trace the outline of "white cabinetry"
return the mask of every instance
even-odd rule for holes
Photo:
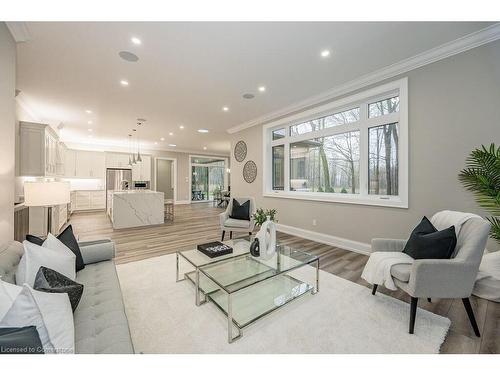
[[[105,172],[105,156],[103,152],[95,152],[69,149],[65,153],[65,177],[72,178],[82,178],[103,179]]]
[[[116,153],[106,152],[105,154],[106,164],[106,168],[130,168],[129,164],[129,154],[121,153]]]
[[[145,155],[141,155],[142,161],[141,163],[138,163],[132,166],[132,180],[135,181],[150,181],[151,179],[151,156]]]
[[[105,208],[105,194],[104,190],[80,190],[72,192],[71,197],[71,208],[72,212],[74,211],[87,210],[100,210]]]
[[[26,122],[20,122],[20,176],[62,176],[64,172],[64,159],[62,155],[62,150],[63,144],[60,142],[56,133],[49,125]]]
[[[70,178],[75,178],[76,176],[76,151],[71,149],[66,149],[65,152],[65,177]]]

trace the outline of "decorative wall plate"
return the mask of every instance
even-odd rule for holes
[[[243,170],[243,176],[245,180],[247,183],[251,183],[256,179],[257,173],[257,167],[254,161],[250,160],[245,163]]]
[[[245,142],[241,140],[237,142],[234,148],[234,153],[235,159],[239,162],[241,162],[246,158],[247,154],[247,146]]]

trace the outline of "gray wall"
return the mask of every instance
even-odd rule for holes
[[[258,206],[278,209],[279,223],[365,243],[376,237],[406,238],[423,215],[430,216],[439,210],[448,209],[485,214],[476,204],[472,195],[461,186],[456,176],[464,166],[464,161],[472,149],[493,142],[500,145],[500,40],[423,67],[391,80],[407,76],[409,81],[409,209],[404,209],[262,197],[262,126],[257,126],[232,135],[232,146],[241,139],[247,142],[248,158],[242,163],[237,162],[232,154],[231,167],[233,196],[256,196]],[[255,182],[248,184],[242,178],[242,168],[246,160],[254,160],[258,167],[258,176]],[[490,240],[487,247],[491,250],[498,250],[499,246]],[[313,218],[317,220],[317,226],[312,225]]]
[[[12,240],[14,236],[13,226],[14,212],[14,183],[15,161],[15,80],[16,45],[9,31],[4,23],[0,23],[0,130],[2,135],[0,138],[0,158],[1,162],[0,173],[0,245]]]
[[[157,178],[156,183],[156,190],[165,193],[165,199],[173,199],[173,195],[172,186],[173,188],[172,169],[173,161],[161,159],[156,159],[156,173]]]

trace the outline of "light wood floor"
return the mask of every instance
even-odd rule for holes
[[[175,222],[158,226],[136,229],[113,230],[110,221],[103,212],[74,213],[70,222],[81,241],[106,237],[115,240],[117,250],[116,263],[124,263],[171,253],[183,248],[191,248],[200,242],[220,239],[219,219],[218,214],[223,211],[204,202],[188,205],[179,205],[175,207]],[[442,353],[500,353],[500,304],[473,297],[471,300],[482,336],[481,338],[475,337],[462,304],[461,300],[433,300],[431,304],[424,300],[419,302],[419,307],[450,318],[452,325],[447,337],[441,349]],[[279,240],[299,247],[320,256],[321,269],[351,281],[368,287],[367,283],[360,278],[367,256],[292,236],[279,233]],[[379,292],[389,295],[409,303],[409,297],[400,291],[395,292],[379,287]]]

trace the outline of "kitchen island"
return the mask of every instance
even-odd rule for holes
[[[148,190],[125,190],[123,191],[114,191],[109,202],[110,206],[108,209],[108,213],[112,222],[114,229],[118,229],[163,224],[164,222],[164,193]]]

